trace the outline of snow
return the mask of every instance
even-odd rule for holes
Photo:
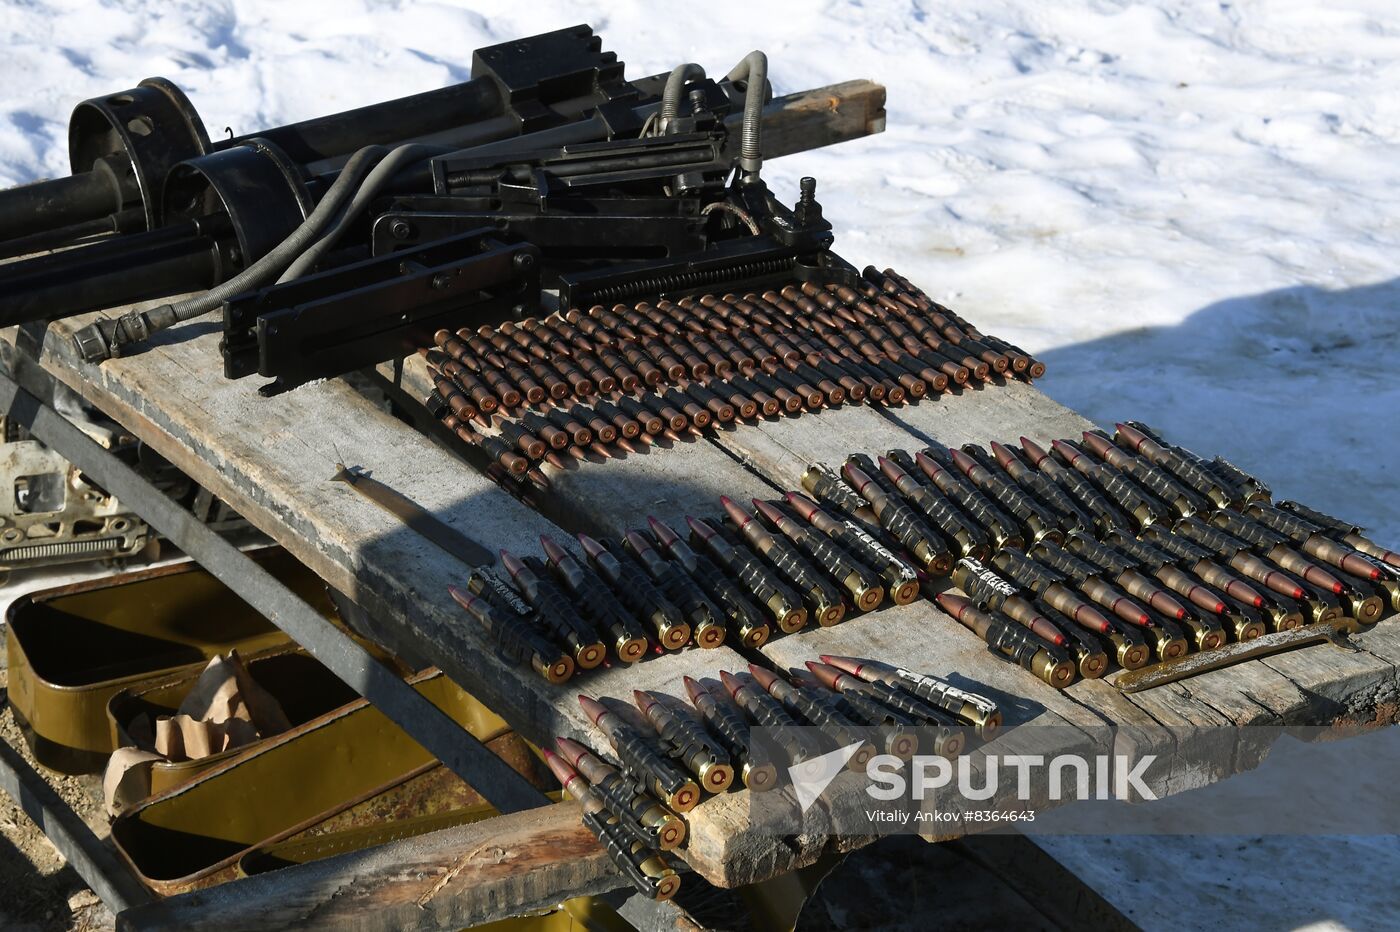
[[[159,73],[185,87],[213,133],[252,130],[466,79],[473,48],[586,20],[638,75],[665,71],[684,57],[724,71],[753,46],[766,49],[779,93],[859,77],[875,78],[889,87],[889,129],[883,136],[769,163],[770,184],[791,194],[802,174],[814,174],[841,251],[855,262],[894,266],[979,325],[1043,357],[1051,367],[1043,389],[1104,425],[1131,416],[1202,452],[1222,453],[1275,488],[1373,528],[1382,541],[1400,542],[1400,499],[1393,495],[1400,382],[1391,373],[1400,345],[1395,267],[1400,235],[1400,13],[1391,0],[1322,4],[1305,0],[1246,0],[1236,3],[985,2],[961,4],[871,2],[662,4],[633,2],[436,3],[106,2],[34,0],[7,6],[0,31],[0,185],[66,173],[66,117],[73,103]]]

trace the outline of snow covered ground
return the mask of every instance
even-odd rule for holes
[[[162,74],[185,87],[214,134],[227,126],[240,133],[466,79],[472,48],[579,22],[590,22],[636,75],[658,73],[688,59],[722,72],[753,47],[766,49],[779,94],[859,76],[879,80],[889,88],[889,129],[883,136],[766,165],[771,185],[792,195],[799,175],[814,174],[842,253],[855,262],[894,266],[987,330],[1021,344],[1051,365],[1043,389],[1103,424],[1137,417],[1203,453],[1219,452],[1271,482],[1273,489],[1370,526],[1380,540],[1400,546],[1400,376],[1400,7],[1392,0],[1254,0],[1123,4],[1098,0],[938,2],[591,2],[478,0],[469,4],[340,2],[4,0],[0,22],[0,186],[66,173],[65,123],[73,102]],[[1392,846],[1355,852],[1387,884],[1398,859]],[[1232,877],[1246,884],[1251,867],[1245,858]],[[1298,852],[1290,864],[1303,870],[1314,855]],[[1349,863],[1340,846],[1329,846],[1329,859]]]
[[[1378,538],[1400,544],[1400,496],[1395,496],[1400,398],[1400,93],[1400,10],[1392,0],[1113,3],[1097,0],[906,3],[852,0],[682,4],[480,0],[469,4],[344,2],[7,0],[0,29],[0,185],[66,172],[66,115],[74,102],[160,73],[185,87],[215,134],[227,126],[239,133],[465,79],[473,47],[579,22],[591,22],[635,74],[658,73],[685,58],[725,70],[753,46],[767,49],[779,93],[861,76],[889,87],[889,130],[880,137],[769,164],[773,184],[792,190],[800,174],[815,174],[842,251],[855,261],[893,265],[973,320],[1043,356],[1052,367],[1043,388],[1100,422],[1139,417],[1203,452],[1222,452],[1289,494],[1373,527]]]

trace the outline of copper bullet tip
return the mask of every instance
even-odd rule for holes
[[[1052,448],[1072,463],[1083,455],[1081,451],[1071,443],[1064,440],[1056,439],[1051,442]]]
[[[522,561],[505,549],[500,549],[500,560],[503,566],[513,578],[528,570]]]
[[[809,520],[819,509],[817,505],[805,496],[797,492],[791,491],[784,494],[785,499],[799,514],[805,520]]]
[[[591,557],[596,558],[607,552],[601,543],[585,534],[579,533],[577,538],[587,554]]]
[[[828,689],[835,691],[839,691],[838,685],[840,678],[844,675],[842,671],[828,664],[811,661],[807,661],[806,666],[817,678],[820,683]]]
[[[956,448],[950,448],[949,451],[953,462],[959,469],[965,473],[970,473],[977,465],[976,461],[962,451]]]
[[[639,531],[635,530],[630,530],[625,533],[624,537],[634,552],[639,554],[651,551],[653,549],[646,536]]]
[[[999,465],[1005,470],[1013,460],[1014,456],[1009,449],[1002,444],[996,441],[991,441],[990,446],[994,456]]]
[[[727,515],[738,527],[743,528],[753,520],[753,516],[748,513],[738,505],[726,496],[721,496],[720,501]]]
[[[578,779],[578,775],[566,761],[547,749],[542,749],[542,753],[549,768],[561,785],[567,787],[569,783]]]
[[[764,518],[771,522],[776,526],[787,517],[771,504],[755,497],[752,501],[754,506]]]
[[[557,564],[567,560],[567,552],[547,535],[543,534],[540,537],[540,543],[548,559],[552,562]]]
[[[686,516],[684,520],[689,528],[695,533],[701,537],[707,540],[715,536],[716,532],[706,522],[701,519],[690,516]]]
[[[1033,464],[1038,467],[1044,459],[1048,457],[1048,452],[1042,447],[1023,435],[1019,440],[1021,446],[1024,451]]]
[[[771,671],[750,662],[749,669],[751,674],[765,690],[771,690],[771,686],[778,681],[778,676]]]
[[[1141,445],[1149,439],[1145,434],[1123,423],[1115,423],[1115,429],[1121,438],[1131,446],[1136,451],[1140,451]]]
[[[634,700],[640,709],[644,712],[658,701],[646,691],[638,689],[634,689]]]
[[[848,657],[828,655],[820,655],[822,662],[853,676],[859,676],[860,672],[869,661]]]
[[[963,614],[972,604],[970,600],[964,597],[945,592],[937,595],[936,600],[941,607],[959,621]]]
[[[698,704],[706,691],[704,687],[698,682],[688,675],[683,675],[683,681],[687,692],[692,704]]]
[[[653,516],[647,516],[648,525],[655,537],[668,547],[679,541],[679,537],[674,530],[665,523]]]
[[[578,700],[585,713],[595,726],[601,718],[608,713],[608,709],[596,700],[583,694],[579,694]]]
[[[719,675],[722,685],[734,697],[744,684],[735,676],[727,671],[719,671]]]
[[[1084,431],[1082,434],[1084,444],[1097,456],[1103,457],[1105,452],[1113,446],[1107,439],[1100,435],[1090,431]]]

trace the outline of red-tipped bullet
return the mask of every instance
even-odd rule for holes
[[[1012,451],[1002,444],[996,441],[990,441],[990,447],[992,452],[999,465],[1004,469],[1008,468],[1009,464],[1016,459]]]
[[[770,503],[754,497],[752,504],[763,517],[776,527],[783,521],[790,519]]]
[[[569,558],[569,554],[559,545],[555,542],[547,535],[542,534],[540,537],[540,543],[549,561],[556,564],[567,562]]]
[[[821,509],[807,497],[799,493],[790,491],[784,494],[786,501],[796,510],[803,520],[810,520],[815,513]]]
[[[684,520],[691,531],[707,541],[718,533],[703,520],[689,516],[686,516]]]
[[[582,533],[578,533],[577,538],[587,554],[592,558],[596,558],[609,551],[598,541]]]
[[[721,682],[725,689],[733,696],[743,687],[743,683],[735,676],[727,671],[720,671],[719,674]]]
[[[721,496],[720,501],[728,517],[741,529],[753,520],[753,516],[748,513],[738,505],[726,496]]]
[[[1052,441],[1051,446],[1057,452],[1069,463],[1072,465],[1084,455],[1080,450],[1071,443],[1067,441],[1057,439]]]
[[[834,667],[850,675],[859,677],[862,669],[866,662],[856,658],[821,654],[820,658],[823,663]]]
[[[576,767],[584,755],[592,753],[587,747],[576,741],[562,737],[556,737],[555,742],[560,753],[571,767]]]
[[[570,782],[577,780],[579,776],[565,760],[547,749],[542,749],[542,753],[549,768],[561,785],[568,791]]]
[[[634,689],[634,700],[640,710],[644,712],[657,702],[657,699],[645,690]]]
[[[806,666],[823,686],[834,691],[840,691],[839,683],[846,674],[841,670],[829,664],[807,661]]]
[[[669,547],[681,540],[674,530],[665,523],[654,517],[648,515],[647,519],[648,525],[656,539],[661,542],[664,547]]]
[[[760,685],[767,691],[771,691],[771,687],[774,682],[778,681],[779,677],[771,671],[750,662],[749,667],[750,673]]]
[[[970,600],[964,597],[945,592],[937,595],[936,600],[941,607],[956,619],[961,619],[962,615],[972,604]]]
[[[1050,455],[1045,449],[1023,435],[1019,440],[1021,446],[1026,455],[1034,466],[1039,467],[1043,460],[1044,460]]]
[[[708,692],[702,684],[685,674],[683,680],[688,696],[693,704],[698,704],[702,696]]]
[[[1137,452],[1141,452],[1142,445],[1146,442],[1150,442],[1150,438],[1139,431],[1122,423],[1117,423],[1115,426],[1116,433]]]
[[[1102,459],[1106,459],[1106,453],[1114,448],[1113,444],[1101,435],[1088,431],[1083,431],[1082,434],[1083,441],[1092,453]]]
[[[590,720],[592,724],[596,725],[601,718],[610,711],[598,701],[580,693],[578,700],[586,715]]]
[[[853,486],[857,492],[863,494],[864,490],[873,480],[851,462],[846,462],[842,468],[842,473]]]
[[[523,573],[529,573],[528,568],[516,557],[505,549],[501,549],[499,554],[502,565],[513,578]]]
[[[977,467],[978,463],[960,449],[950,447],[949,451],[951,459],[955,466],[965,474],[970,475],[973,469]]]

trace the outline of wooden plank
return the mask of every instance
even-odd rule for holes
[[[601,893],[617,886],[616,870],[580,820],[576,804],[563,803],[442,830],[366,851],[349,853],[178,896],[121,913],[117,924],[123,930],[181,930],[193,928],[251,932],[274,928],[317,929],[432,929],[463,928],[559,904],[562,890],[574,896]]]
[[[548,685],[527,671],[504,663],[447,594],[445,584],[464,575],[460,564],[342,484],[328,481],[339,461],[358,466],[489,547],[536,553],[541,532],[565,539],[560,530],[410,427],[379,411],[340,380],[309,385],[273,399],[261,398],[252,382],[223,380],[215,341],[205,328],[169,331],[145,352],[92,367],[76,359],[67,335],[91,318],[76,318],[50,327],[40,355],[44,366],[231,505],[372,615],[393,643],[429,659],[533,741],[543,744],[558,734],[604,743],[588,724],[574,698],[577,691],[625,697],[639,687],[684,698],[683,675],[709,676],[719,667],[739,669],[743,662],[727,648],[662,655],[630,668],[597,669],[561,688]],[[775,849],[771,838],[750,836],[732,828],[739,803],[726,799],[706,803],[690,814],[695,869],[721,883],[745,883],[759,878],[746,870],[784,871],[801,864]]]

